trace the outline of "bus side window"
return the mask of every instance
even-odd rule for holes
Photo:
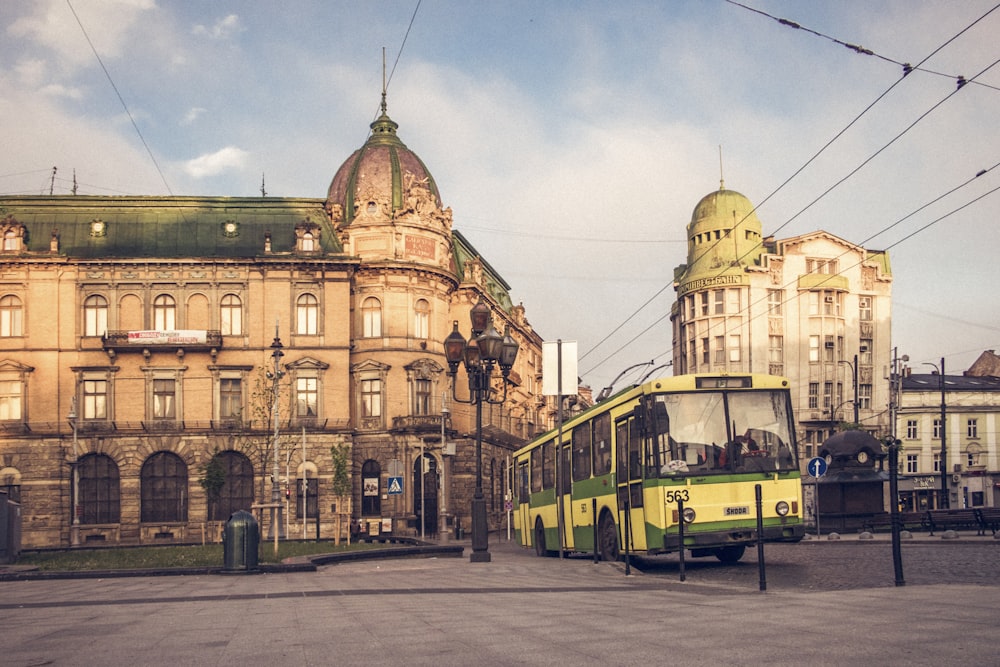
[[[602,475],[609,473],[611,469],[611,425],[610,414],[606,413],[595,418],[594,425],[594,460],[593,467],[595,476]]]

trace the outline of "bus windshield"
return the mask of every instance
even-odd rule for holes
[[[797,470],[793,428],[787,391],[742,391],[659,394],[651,397],[646,445],[647,477],[673,477],[688,474],[758,472]]]

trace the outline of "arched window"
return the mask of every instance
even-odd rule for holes
[[[300,250],[306,252],[310,252],[315,250],[315,236],[310,232],[304,232],[300,238]]]
[[[414,314],[414,337],[418,339],[427,339],[429,336],[429,323],[430,309],[429,302],[425,299],[418,299],[415,305]]]
[[[230,450],[217,453],[212,460],[222,473],[224,481],[221,487],[216,490],[206,489],[208,500],[208,517],[210,521],[225,521],[235,512],[239,510],[250,511],[254,500],[254,473],[252,463],[244,454]]]
[[[23,316],[21,300],[17,296],[11,295],[0,297],[0,337],[16,337],[22,335],[22,320]]]
[[[373,297],[367,297],[362,304],[363,332],[363,337],[378,337],[382,335],[382,315],[381,304],[377,298]]]
[[[106,298],[100,295],[91,295],[84,300],[84,336],[102,336],[107,332],[108,314],[108,302]]]
[[[296,332],[301,335],[315,335],[318,333],[319,303],[317,297],[311,294],[303,294],[298,297],[296,304],[296,309],[297,325]]]
[[[140,478],[141,521],[145,523],[166,522],[186,522],[188,515],[188,476],[187,467],[178,455],[168,452],[159,452],[147,458],[141,469]]]
[[[242,327],[242,304],[241,300],[237,295],[231,294],[223,295],[220,305],[220,325],[222,335],[230,335],[237,336],[243,334]]]
[[[3,251],[17,251],[21,249],[21,239],[16,230],[12,229],[9,229],[4,232],[3,241]]]
[[[362,500],[362,516],[381,516],[381,483],[380,479],[381,471],[379,463],[374,460],[366,460],[362,466],[362,485],[363,489]]]
[[[153,329],[157,331],[173,331],[176,327],[176,303],[173,297],[168,295],[159,295],[154,299],[153,306]]]
[[[79,479],[79,504],[80,520],[82,524],[108,524],[120,522],[120,475],[118,466],[111,457],[105,454],[87,454],[79,459],[78,465]]]

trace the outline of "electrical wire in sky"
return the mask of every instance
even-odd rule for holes
[[[734,227],[735,229],[798,176],[812,163],[905,79],[914,68],[908,65],[904,68],[903,75],[879,95],[842,129],[838,132],[811,157],[757,205],[752,208]],[[957,92],[967,83],[974,80],[998,63],[994,62],[970,80],[961,79],[954,91],[926,112],[884,146],[811,202],[791,218],[777,228],[773,233],[777,233],[812,206],[856,173],[926,116]],[[919,67],[998,8],[999,3],[950,38],[917,63]],[[610,334],[585,353],[584,357],[592,352],[629,321],[650,304],[651,298],[634,312]],[[603,359],[602,364],[612,358],[635,340],[634,338]],[[697,261],[724,240],[720,239],[704,250],[692,263]],[[668,283],[657,295],[672,285]],[[730,3],[742,7],[739,3]]]
[[[172,196],[173,192],[153,152],[144,137],[134,117],[89,36],[81,20],[77,14],[70,0],[66,0],[69,8],[80,28],[94,55],[122,106],[149,157],[161,179],[168,193]]]

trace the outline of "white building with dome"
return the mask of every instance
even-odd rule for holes
[[[840,424],[858,422],[860,428],[878,435],[888,433],[889,369],[891,357],[891,272],[887,252],[866,249],[821,230],[785,239],[764,238],[753,204],[743,194],[722,187],[700,199],[687,226],[687,262],[675,268],[674,283],[677,298],[671,310],[674,373],[754,372],[786,376],[790,381],[803,457],[811,457]]]

